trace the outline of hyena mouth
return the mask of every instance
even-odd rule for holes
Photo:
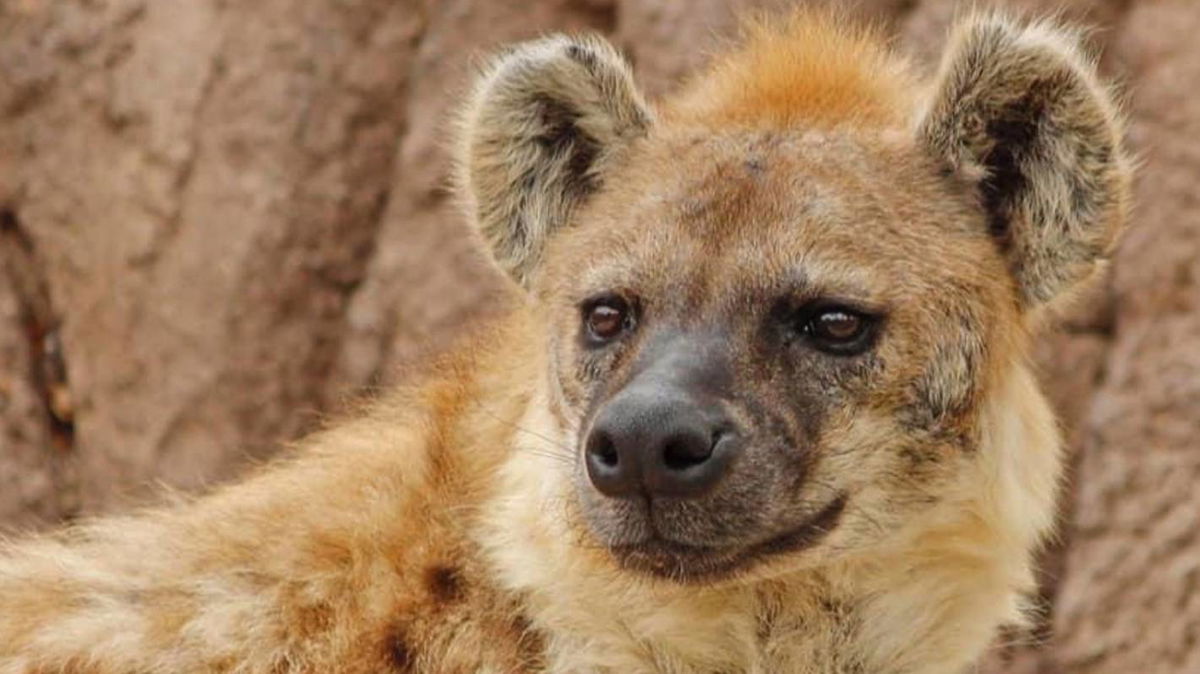
[[[800,525],[765,541],[744,547],[710,547],[685,544],[664,539],[660,535],[638,543],[614,545],[610,548],[617,562],[624,568],[679,582],[692,583],[712,582],[726,579],[746,570],[767,557],[802,550],[816,545],[837,526],[847,504],[847,496],[842,494]]]

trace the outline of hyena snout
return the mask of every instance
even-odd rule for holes
[[[651,497],[696,498],[710,493],[728,472],[740,444],[738,435],[726,418],[683,390],[653,384],[633,387],[616,395],[597,416],[587,439],[585,449],[587,473],[591,482],[602,494],[612,497],[646,496]]]

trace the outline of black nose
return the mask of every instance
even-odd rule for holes
[[[728,471],[735,449],[736,437],[721,414],[703,408],[686,397],[633,395],[619,395],[607,404],[596,417],[586,443],[585,456],[587,471],[592,484],[603,494],[613,497],[629,496],[640,493],[653,497],[695,498],[709,492]]]

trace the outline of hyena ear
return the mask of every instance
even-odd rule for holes
[[[568,222],[574,209],[599,187],[614,159],[637,138],[647,134],[653,115],[633,81],[628,64],[609,43],[601,38],[558,35],[519,45],[498,56],[480,76],[460,121],[456,161],[458,187],[470,213],[490,247],[497,263],[517,281],[526,286],[549,237]]]
[[[1080,53],[1078,35],[1045,23],[1021,25],[988,14],[964,21],[954,32],[941,65],[932,96],[919,126],[919,139],[963,178],[976,184],[992,232],[1005,253],[1024,307],[1031,310],[1049,302],[1091,275],[1107,259],[1126,216],[1129,199],[1130,163],[1121,148],[1122,122],[1110,93],[1098,82],[1094,62]]]

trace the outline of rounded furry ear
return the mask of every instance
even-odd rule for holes
[[[602,38],[557,35],[516,46],[495,58],[478,79],[460,121],[456,154],[456,169],[459,191],[499,266],[524,286],[538,263],[548,237],[569,221],[574,208],[598,188],[611,161],[635,139],[647,133],[653,114],[633,82],[627,62]]]
[[[1015,24],[992,14],[968,19],[955,30],[945,54],[928,107],[919,125],[919,139],[961,176],[976,183],[993,234],[1006,255],[1024,306],[1030,310],[1055,298],[1088,277],[1106,260],[1126,217],[1129,200],[1130,164],[1122,149],[1122,123],[1111,95],[1098,81],[1093,61],[1080,53],[1077,35],[1047,23]]]

